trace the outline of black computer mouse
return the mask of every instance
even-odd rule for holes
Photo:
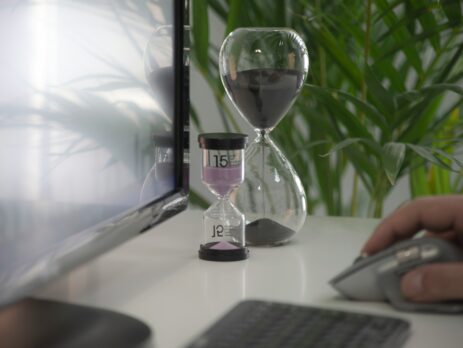
[[[442,239],[427,237],[422,237],[398,243],[374,255],[356,260],[352,265],[333,278],[330,283],[338,292],[350,299],[364,301],[389,301],[396,309],[408,311],[419,311],[449,313],[456,313],[463,312],[463,302],[414,303],[404,299],[400,291],[400,281],[402,276],[409,271],[419,266],[431,263],[456,262],[463,261],[463,250],[455,245]]]

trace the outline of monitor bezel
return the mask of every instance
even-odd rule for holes
[[[189,183],[188,177],[189,163],[189,91],[188,42],[188,0],[174,0],[174,71],[175,85],[174,98],[175,102],[174,111],[174,134],[176,141],[174,146],[175,158],[175,188],[161,197],[140,207],[135,208],[90,228],[84,230],[62,241],[46,254],[30,263],[25,264],[14,272],[5,276],[0,275],[1,282],[0,289],[0,306],[4,306],[24,297],[31,295],[36,288],[64,273],[95,258],[134,237],[149,230],[156,225],[186,209],[188,203]]]

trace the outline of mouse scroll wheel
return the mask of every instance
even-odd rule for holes
[[[398,262],[400,263],[404,263],[410,261],[415,260],[420,258],[420,252],[419,247],[415,246],[413,246],[408,248],[397,251],[395,255]]]

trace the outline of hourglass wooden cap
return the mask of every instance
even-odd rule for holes
[[[225,150],[237,150],[244,149],[248,141],[248,135],[239,133],[203,133],[198,135],[198,140],[200,148],[204,149]]]

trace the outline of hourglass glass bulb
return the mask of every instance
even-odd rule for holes
[[[220,50],[219,63],[222,81],[229,97],[243,118],[247,120],[259,135],[246,152],[246,176],[242,185],[232,193],[231,199],[246,216],[246,240],[250,245],[275,245],[287,243],[301,227],[305,220],[307,210],[305,193],[301,181],[291,164],[273,142],[268,134],[285,115],[302,89],[309,67],[309,61],[306,45],[294,30],[283,28],[241,28],[232,32],[225,40]]]
[[[257,28],[241,28],[231,33],[225,40],[221,48],[219,59],[220,65],[221,78],[228,95],[240,113],[254,128],[263,129],[272,129],[283,117],[290,108],[301,89],[308,71],[309,61],[305,44],[295,32],[289,29]]]
[[[245,221],[244,216],[229,200],[229,194],[232,189],[237,187],[244,179],[244,149],[247,142],[247,135],[243,134],[221,133],[207,133],[198,135],[199,144],[202,150],[202,180],[213,193],[217,196],[218,200],[203,213],[204,238],[199,251],[199,257],[204,260],[219,261],[231,261],[242,260],[248,257],[248,251],[245,245]]]

